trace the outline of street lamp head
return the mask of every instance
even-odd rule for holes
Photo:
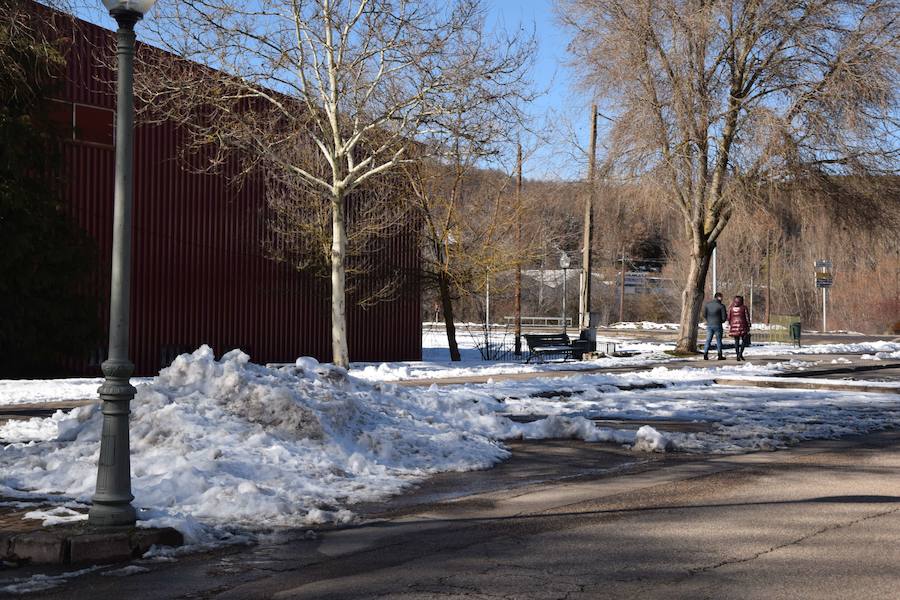
[[[560,257],[560,268],[564,269],[568,269],[571,263],[569,257],[564,251]]]
[[[132,13],[136,13],[142,16],[150,10],[157,0],[103,0],[103,4],[111,14],[128,12]]]

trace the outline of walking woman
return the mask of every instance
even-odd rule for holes
[[[736,357],[738,361],[744,361],[743,353],[746,337],[750,332],[751,325],[750,321],[748,308],[744,305],[744,298],[739,295],[734,297],[732,302],[728,309],[728,315],[729,335],[735,340],[735,345]]]

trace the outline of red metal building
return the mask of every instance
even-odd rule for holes
[[[178,354],[208,343],[218,353],[241,347],[257,363],[293,361],[299,355],[331,360],[329,282],[267,259],[261,247],[266,234],[266,203],[261,185],[230,188],[227,178],[184,171],[177,158],[181,135],[173,125],[139,125],[135,130],[133,240],[131,314],[131,357],[139,375],[153,374]],[[114,148],[115,74],[98,55],[110,52],[113,32],[76,19],[64,87],[54,103],[54,119],[72,124],[74,133],[65,143],[66,199],[73,217],[98,244],[100,267],[95,285],[102,299],[102,324],[108,328],[108,301],[113,205]],[[352,361],[383,361],[420,359],[421,351],[420,295],[415,275],[418,270],[417,228],[413,223],[386,245],[383,262],[409,275],[397,299],[363,309],[348,302],[349,353]],[[72,373],[99,373],[103,345],[90,357],[72,358]]]

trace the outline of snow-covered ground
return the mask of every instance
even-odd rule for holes
[[[897,426],[900,421],[900,394],[825,390],[795,390],[713,386],[713,378],[769,376],[804,366],[802,360],[724,366],[699,362],[696,369],[669,369],[665,344],[619,342],[619,349],[640,353],[633,357],[556,365],[489,364],[481,362],[470,339],[461,364],[434,361],[355,366],[351,373],[303,357],[289,367],[273,368],[253,364],[245,353],[233,350],[218,360],[207,346],[179,357],[156,378],[139,381],[131,419],[133,493],[144,525],[174,525],[194,543],[220,539],[231,525],[255,528],[353,520],[353,504],[385,498],[435,472],[485,469],[509,456],[503,440],[565,437],[629,445],[638,451],[735,452],[783,447],[810,438],[827,438]],[[50,417],[8,422],[0,428],[0,496],[25,502],[45,498],[56,508],[32,515],[48,522],[77,519],[94,491],[102,414],[94,404]],[[579,374],[569,377],[408,388],[389,383],[399,379],[559,368],[620,366],[657,363],[657,367],[640,372]],[[0,382],[0,403],[95,398],[99,380]],[[700,432],[685,433],[646,426],[637,430],[596,427],[594,418],[616,419],[700,421],[709,424]],[[900,343],[878,342],[869,344],[813,346],[800,349],[812,353],[896,353]],[[445,351],[439,333],[424,339],[429,352]],[[751,347],[748,356],[773,353],[775,348]],[[535,416],[532,422],[520,423],[509,416]],[[777,345],[778,353],[791,348]]]
[[[871,354],[865,354],[860,357],[868,360],[881,360],[896,359],[900,359],[900,351],[895,351],[891,352],[878,352],[873,355]]]
[[[352,376],[372,382],[381,382],[414,379],[444,378],[558,370],[593,370],[611,367],[645,366],[683,360],[666,353],[674,349],[674,343],[642,341],[600,336],[598,343],[614,342],[618,351],[632,355],[619,358],[611,357],[588,361],[557,361],[525,363],[512,361],[484,361],[478,348],[484,346],[483,333],[475,324],[468,328],[461,326],[457,333],[462,361],[450,362],[445,332],[440,328],[424,329],[423,334],[423,360],[385,363],[353,363]],[[0,405],[49,402],[63,400],[84,400],[97,398],[97,390],[102,382],[102,378],[73,378],[52,380],[0,380]],[[874,341],[872,342],[836,344],[810,344],[799,347],[784,343],[753,344],[744,354],[749,358],[778,354],[801,355],[834,354],[861,354],[860,358],[870,360],[886,360],[900,358],[900,342]],[[512,345],[512,333],[495,331],[490,338],[492,344]],[[153,378],[133,378],[132,382],[137,385],[150,382]],[[655,324],[658,330],[671,324]]]
[[[609,327],[613,329],[634,330],[678,331],[680,325],[676,323],[658,323],[650,321],[641,321],[639,322],[617,322],[610,325]]]
[[[0,406],[23,404],[36,404],[52,402],[79,400],[90,400],[98,398],[98,390],[103,382],[103,378],[67,378],[63,379],[31,380],[27,379],[7,380],[0,380]],[[132,377],[131,382],[136,386],[148,383],[154,378],[146,377]]]
[[[423,331],[423,361],[412,361],[374,364],[360,363],[353,365],[353,376],[372,381],[389,381],[430,378],[443,378],[531,372],[551,370],[592,370],[613,367],[644,366],[682,360],[666,353],[675,347],[674,342],[649,342],[616,337],[598,337],[598,343],[616,343],[616,350],[630,356],[618,358],[612,357],[586,361],[561,361],[524,363],[511,361],[483,361],[479,349],[485,346],[484,333],[475,326],[468,328],[462,327],[456,330],[462,361],[451,363],[444,328],[431,328]],[[861,358],[874,360],[900,357],[900,342],[874,341],[861,343],[829,344],[807,344],[800,347],[786,343],[755,343],[745,350],[745,356],[749,358],[782,354],[795,355],[836,354],[862,354]],[[490,337],[490,343],[512,347],[512,333],[498,327]],[[669,329],[672,324],[644,323],[621,323],[629,329]]]

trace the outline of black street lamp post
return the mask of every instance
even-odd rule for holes
[[[153,5],[156,0],[102,0],[117,24],[117,103],[115,184],[110,309],[109,349],[108,358],[101,366],[106,380],[99,389],[102,404],[103,421],[96,489],[89,515],[89,524],[97,526],[129,526],[135,524],[136,514],[132,505],[129,430],[130,403],[136,391],[129,381],[135,367],[129,359],[130,283],[132,223],[133,91],[133,61],[135,42],[134,26]]]

